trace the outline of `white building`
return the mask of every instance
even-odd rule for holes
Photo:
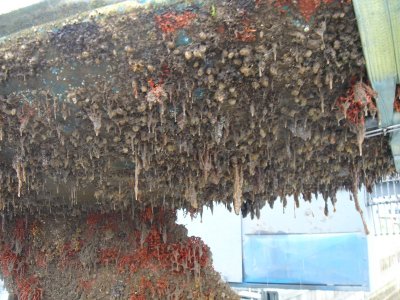
[[[223,205],[216,205],[213,215],[208,209],[194,220],[180,212],[177,220],[188,227],[189,235],[200,236],[212,249],[214,266],[229,283],[241,289],[260,288],[278,292],[279,299],[380,299],[400,299],[400,197],[400,185],[397,179],[376,185],[371,196],[361,189],[359,196],[370,231],[369,236],[365,235],[361,219],[348,192],[342,191],[337,194],[336,213],[329,202],[329,216],[324,215],[325,203],[321,196],[312,199],[312,203],[302,202],[296,210],[293,199],[289,199],[285,213],[278,199],[273,210],[266,206],[261,210],[260,219],[243,218],[227,211]]]

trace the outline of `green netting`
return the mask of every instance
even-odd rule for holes
[[[353,1],[357,17],[358,25],[362,41],[363,49],[367,64],[369,76],[371,81],[382,81],[390,77],[398,76],[397,75],[395,52],[395,46],[392,33],[392,28],[390,20],[390,16],[395,14],[394,12],[389,13],[387,2],[393,2],[398,1],[370,0],[372,1],[358,0]]]
[[[399,20],[400,8],[400,4],[398,0],[373,0],[369,1],[361,0],[353,0],[357,20],[369,77],[373,87],[378,93],[378,99],[377,103],[379,111],[380,125],[382,127],[390,126],[393,122],[393,103],[395,95],[396,82],[398,82],[398,69],[399,58],[396,62],[396,55],[399,56],[399,50],[400,34],[400,24]]]
[[[387,0],[389,12],[389,15],[391,23],[392,33],[394,45],[395,54],[396,58],[397,74],[397,83],[400,83],[400,1],[396,0]]]

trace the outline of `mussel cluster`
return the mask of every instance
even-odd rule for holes
[[[195,212],[215,201],[221,201],[238,213],[256,215],[266,202],[272,206],[277,198],[286,206],[288,195],[293,195],[298,206],[299,199],[310,200],[312,193],[321,193],[325,201],[335,202],[337,189],[353,189],[354,183],[367,185],[395,171],[385,136],[365,140],[361,157],[356,135],[336,105],[336,99],[347,92],[351,81],[365,79],[365,64],[352,6],[337,2],[321,7],[308,22],[293,8],[279,9],[268,1],[186,1],[170,6],[158,6],[117,14],[82,17],[46,32],[38,31],[5,39],[0,46],[0,134],[1,140],[0,205],[4,215],[47,210],[62,214],[68,208],[74,214],[95,209],[106,211],[146,205],[182,208]]]

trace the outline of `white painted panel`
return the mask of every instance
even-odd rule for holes
[[[372,235],[368,238],[369,264],[370,272],[370,286],[372,292],[376,291],[385,286],[385,285],[394,281],[400,281],[400,236],[390,234],[388,235],[380,235],[376,236]]]
[[[354,201],[350,201],[350,193],[346,191],[339,191],[337,195],[336,212],[329,200],[329,215],[325,217],[324,212],[325,203],[320,194],[317,200],[314,195],[311,202],[306,202],[300,199],[300,208],[295,208],[293,196],[287,198],[288,203],[285,211],[279,200],[276,201],[273,210],[267,204],[261,211],[259,220],[256,219],[252,220],[248,217],[243,220],[243,234],[247,234],[262,233],[266,234],[271,233],[307,233],[311,234],[316,233],[333,233],[356,232],[363,232],[363,226],[359,213],[355,210]],[[360,192],[359,201],[361,206],[364,207],[364,200]]]

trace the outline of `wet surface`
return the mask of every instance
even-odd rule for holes
[[[28,218],[19,218],[6,223],[5,233],[1,237],[0,267],[9,291],[15,293],[21,299],[129,299],[133,300],[154,299],[239,299],[220,278],[219,274],[213,270],[210,249],[198,238],[187,236],[187,230],[181,225],[176,225],[174,212],[149,208],[136,210],[134,220],[131,214],[117,213],[106,214],[94,213],[56,218],[50,215],[45,215]]]
[[[322,5],[309,22],[292,6],[283,7],[262,2],[254,5],[249,2],[223,1],[219,3],[186,4],[114,15],[64,26],[43,36],[20,38],[2,44],[0,51],[1,75],[0,79],[2,147],[4,155],[1,182],[5,213],[47,210],[53,205],[68,205],[47,189],[43,178],[52,178],[56,185],[75,181],[75,191],[84,190],[87,185],[98,189],[92,205],[107,210],[124,209],[133,202],[194,210],[214,200],[224,201],[229,209],[255,215],[267,201],[271,206],[278,196],[286,206],[285,196],[290,194],[308,201],[311,193],[322,192],[325,200],[335,202],[335,192],[340,188],[354,189],[354,183],[371,182],[394,171],[385,136],[362,142],[361,127],[352,125],[337,105],[337,99],[345,94],[354,78],[361,78],[365,68],[354,16],[351,6],[334,2],[327,8]],[[71,199],[78,211],[91,209],[90,202]],[[20,195],[23,201],[7,201]]]
[[[294,195],[295,206],[300,205],[300,200],[311,201],[311,193],[321,193],[325,202],[336,203],[336,191],[343,188],[353,191],[355,207],[359,210],[357,188],[364,183],[368,189],[375,181],[395,172],[386,137],[376,137],[364,141],[364,121],[376,113],[372,91],[368,90],[364,60],[352,6],[338,1],[321,1],[312,5],[292,5],[290,1],[238,1],[184,1],[172,6],[155,5],[140,9],[77,19],[48,31],[32,30],[5,40],[0,45],[0,208],[3,230],[0,260],[3,275],[7,275],[22,299],[102,299],[105,294],[113,299],[165,299],[164,295],[198,298],[219,299],[230,295],[203,259],[201,241],[189,239],[175,224],[174,210],[182,208],[192,215],[201,213],[204,205],[212,207],[215,201],[223,202],[228,209],[244,216],[256,217],[265,204],[273,206],[277,199],[284,208],[288,205],[286,196]],[[194,255],[177,262],[178,249]],[[164,220],[153,220],[157,212],[171,212]],[[202,276],[198,276],[199,264],[206,268]],[[182,262],[189,269],[181,273]]]

